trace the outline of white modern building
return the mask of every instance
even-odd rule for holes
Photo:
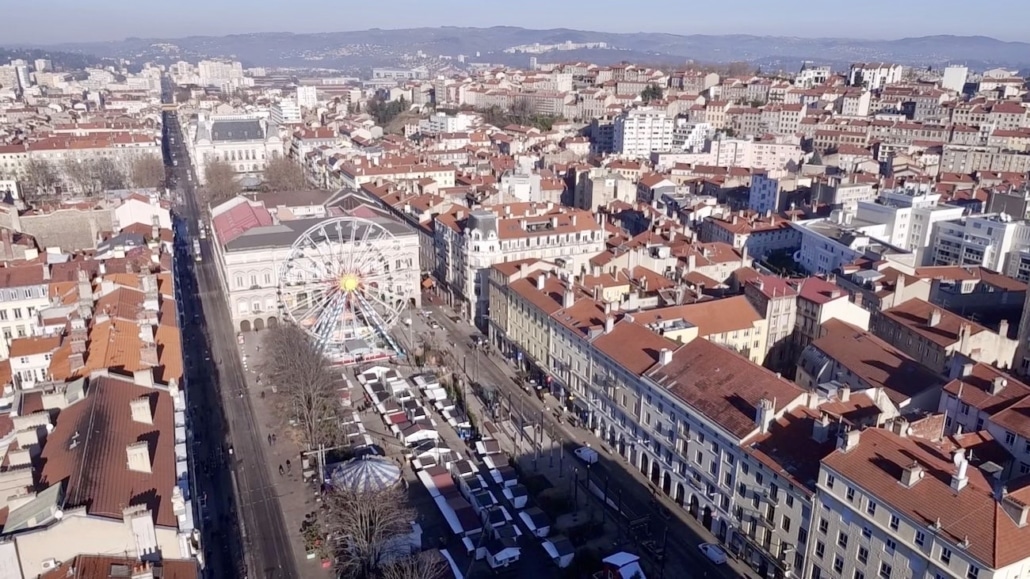
[[[962,92],[968,77],[968,67],[959,65],[952,65],[945,68],[941,82],[941,88],[959,93]]]
[[[964,212],[963,207],[940,205],[940,194],[932,192],[929,186],[923,186],[882,191],[876,201],[859,201],[856,219],[856,224],[882,225],[882,230],[877,232],[877,236],[894,246],[914,252],[916,265],[929,265],[933,260],[933,252],[928,249],[931,245],[934,225],[939,222],[960,219]]]
[[[237,61],[223,61],[201,60],[197,66],[200,83],[205,86],[214,86],[221,87],[227,84],[231,84],[235,81],[237,82],[243,78],[243,73],[242,64]]]
[[[906,268],[915,267],[915,257],[913,253],[891,245],[875,236],[882,233],[882,227],[877,225],[860,225],[838,210],[829,218],[789,223],[792,227],[801,232],[801,245],[794,255],[795,261],[811,274],[832,274],[843,265],[851,263],[862,256],[892,262]],[[868,233],[867,229],[873,230],[874,234]]]
[[[625,111],[614,119],[614,133],[613,144],[615,153],[633,157],[648,157],[653,152],[670,151],[673,145],[673,135],[675,128],[675,121],[663,110],[648,108],[639,108]]]
[[[297,103],[290,99],[282,99],[281,101],[272,105],[269,110],[269,120],[276,125],[299,123],[302,121],[301,107]]]
[[[303,109],[314,110],[318,105],[318,99],[317,90],[315,86],[302,85],[297,87],[296,96],[296,104]]]
[[[950,221],[944,221],[936,224],[932,237],[933,265],[966,265],[981,266],[1016,278],[1020,269],[1020,254],[1030,249],[1030,226],[1026,221],[1014,219],[1006,214],[989,214],[987,215],[974,215]]]
[[[852,65],[849,73],[848,80],[850,86],[861,86],[871,90],[879,90],[888,85],[900,82],[903,78],[904,69],[901,65],[882,63],[858,63]]]
[[[468,132],[472,127],[476,116],[460,112],[454,115],[437,112],[431,115],[428,119],[424,119],[419,122],[419,132],[427,134],[452,133]]]
[[[8,357],[11,340],[34,335],[37,324],[37,312],[49,306],[49,274],[48,265],[21,265],[0,268],[0,331],[2,335],[0,342],[0,359]],[[5,235],[9,235],[9,230],[4,229]]]
[[[210,160],[219,159],[232,165],[238,176],[259,177],[269,159],[283,156],[283,145],[275,125],[254,115],[241,114],[237,115],[208,115],[202,112],[197,120],[193,122],[185,129],[188,133],[186,141],[190,148],[190,158],[196,166],[196,172],[201,184],[205,183],[204,167]]]

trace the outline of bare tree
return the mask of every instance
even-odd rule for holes
[[[337,570],[341,577],[360,579],[374,579],[382,571],[397,564],[407,567],[402,562],[411,554],[405,550],[409,546],[398,537],[411,532],[411,525],[415,515],[414,510],[408,506],[403,491],[396,486],[384,490],[369,492],[358,492],[348,489],[334,489],[324,497],[326,529],[331,540],[337,547]]]
[[[91,160],[87,158],[66,158],[63,162],[61,167],[64,174],[70,185],[83,194],[91,196],[97,193],[101,190],[100,183],[95,177],[92,165]]]
[[[125,177],[113,160],[105,158],[68,158],[63,162],[62,169],[65,175],[72,185],[85,195],[92,196],[102,191],[126,188]]]
[[[305,443],[309,449],[315,449],[321,445],[334,446],[341,438],[340,424],[341,412],[334,375],[330,370],[326,359],[308,335],[295,325],[281,324],[265,332],[263,349],[266,353],[262,366],[270,381],[276,385],[284,400],[283,411],[289,417],[297,420]]]
[[[236,179],[235,171],[229,163],[218,159],[213,159],[208,161],[205,167],[205,186],[209,194],[211,203],[220,203],[233,197],[240,192],[240,186]]]
[[[158,188],[163,186],[165,181],[165,167],[161,158],[155,155],[146,155],[134,160],[130,168],[130,180],[133,186],[137,188]]]
[[[449,566],[438,550],[415,553],[386,565],[379,570],[381,579],[438,579]]]
[[[25,196],[27,201],[38,201],[56,195],[57,190],[61,183],[61,178],[54,166],[46,161],[32,159],[26,162],[23,183],[25,187]]]
[[[269,191],[296,191],[310,188],[303,167],[287,158],[281,157],[270,159],[266,165],[263,176],[264,180],[263,187]]]
[[[112,190],[125,189],[127,185],[125,174],[115,163],[112,159],[106,158],[99,158],[92,161],[93,168],[96,178],[103,190]]]

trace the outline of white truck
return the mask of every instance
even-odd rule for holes
[[[195,239],[193,242],[193,250],[195,261],[199,262],[202,261],[202,255],[201,248],[199,240]]]

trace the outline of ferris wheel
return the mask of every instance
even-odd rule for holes
[[[389,335],[389,331],[398,321],[412,293],[412,279],[417,285],[416,265],[402,255],[400,241],[384,226],[374,221],[353,217],[338,217],[323,221],[305,231],[293,244],[280,273],[278,291],[280,310],[285,321],[293,322],[311,335],[320,348],[330,353],[389,348],[399,351],[398,346]]]

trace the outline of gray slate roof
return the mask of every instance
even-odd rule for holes
[[[272,249],[286,247],[290,247],[306,230],[327,219],[321,218],[286,221],[271,225],[251,228],[225,246],[226,251],[245,251],[257,249]],[[416,234],[412,229],[392,219],[384,218],[374,220],[395,236],[400,237]]]
[[[212,123],[211,130],[211,142],[226,141],[264,140],[265,136],[260,123],[257,119],[248,119],[244,120],[217,120]]]

